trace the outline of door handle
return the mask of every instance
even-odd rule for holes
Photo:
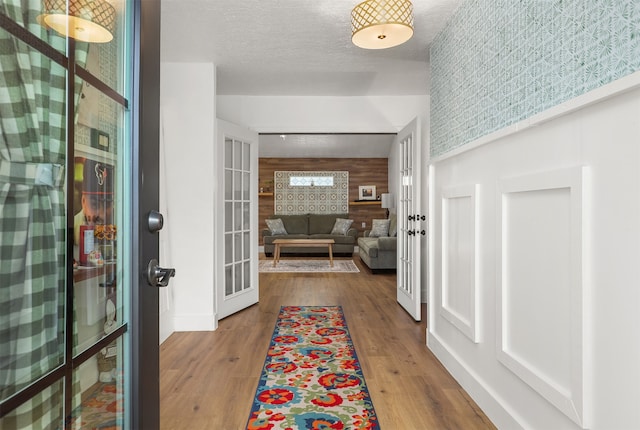
[[[150,286],[160,287],[164,287],[168,286],[171,277],[175,277],[175,268],[165,268],[159,267],[159,263],[157,259],[153,259],[148,263],[147,274],[147,281]]]

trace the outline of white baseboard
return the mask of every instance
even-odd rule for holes
[[[510,410],[490,386],[488,386],[484,380],[464,363],[457,354],[447,347],[445,343],[435,334],[427,331],[427,346],[449,372],[478,405],[497,428],[514,430],[527,428],[518,419],[516,413]]]

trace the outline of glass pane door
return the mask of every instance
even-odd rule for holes
[[[257,135],[234,125],[218,120],[222,145],[222,154],[224,176],[222,191],[224,206],[224,214],[217,219],[223,219],[222,225],[224,257],[223,264],[224,272],[223,288],[218,288],[217,297],[219,318],[223,318],[258,302],[257,251],[257,235],[256,231],[257,217]]]
[[[125,424],[127,386],[125,366],[128,300],[130,289],[129,237],[131,233],[130,151],[131,137],[127,130],[129,113],[125,90],[131,87],[127,73],[129,56],[128,1],[94,2],[112,39],[100,42],[75,40],[65,37],[66,25],[58,26],[46,19],[53,17],[42,2],[4,0],[0,6],[0,159],[0,429],[26,429],[98,428]],[[74,2],[62,3],[62,11],[73,11]],[[89,25],[76,23],[75,30],[92,31]]]
[[[421,229],[421,223],[426,217],[419,213],[420,203],[420,150],[419,129],[417,120],[412,120],[398,135],[401,182],[398,210],[398,265],[397,288],[397,302],[417,321],[421,320],[420,297],[420,246],[421,236],[425,233]]]

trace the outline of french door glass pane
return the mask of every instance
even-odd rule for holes
[[[226,168],[232,168],[233,166],[232,160],[233,154],[233,143],[232,139],[228,138],[225,138],[225,163],[224,163]]]
[[[234,195],[234,199],[238,200],[242,199],[242,172],[238,171],[234,171],[233,185]]]
[[[116,340],[78,367],[75,377],[80,383],[75,385],[75,399],[78,399],[74,404],[70,428],[75,429],[124,429],[124,394],[125,388],[123,374],[122,336]]]
[[[242,263],[236,263],[235,266],[235,280],[234,284],[236,293],[241,292],[242,288],[242,273],[243,275],[242,268]]]
[[[250,144],[248,143],[244,143],[243,141],[242,146],[243,160],[242,169],[242,170],[246,171],[250,171]]]
[[[225,264],[229,264],[232,263],[233,259],[233,235],[230,233],[226,233],[225,236]]]
[[[235,234],[234,237],[235,241],[234,242],[235,253],[234,254],[234,261],[238,261],[242,259],[242,238],[241,234]]]
[[[238,231],[242,229],[242,203],[238,202],[234,204],[234,231]]]
[[[248,260],[250,257],[250,249],[251,251],[250,244],[250,233],[248,232],[244,232],[243,237],[244,235],[243,251],[244,249],[243,258],[244,260]]]
[[[64,385],[62,381],[57,381],[39,393],[32,399],[10,412],[2,418],[0,418],[0,429],[40,429],[55,430],[64,428],[63,397],[63,389]],[[41,413],[33,413],[34,406],[40,409]]]
[[[77,336],[74,340],[74,355],[79,353],[113,331],[123,323],[123,282],[122,270],[118,263],[119,245],[125,218],[123,209],[122,180],[123,169],[118,161],[118,149],[123,136],[124,108],[101,93],[91,95],[83,81],[81,99],[78,109],[78,122],[75,129],[74,185],[69,188],[73,191],[74,237],[74,283]]]
[[[233,144],[233,157],[234,161],[233,168],[236,170],[241,170],[242,168],[242,142],[236,141],[234,139]]]
[[[233,203],[229,202],[225,202],[225,210],[224,214],[225,220],[225,232],[229,232],[232,231],[233,227]]]
[[[242,185],[243,189],[242,199],[246,201],[250,199],[250,175],[248,172],[244,172],[246,173],[243,173],[242,181]]]
[[[225,200],[231,200],[233,197],[233,190],[232,186],[233,180],[233,172],[229,169],[225,170],[225,191],[224,189],[225,196]]]
[[[249,289],[251,286],[251,280],[250,276],[251,270],[251,266],[249,261],[245,261],[244,264],[244,275],[243,279],[244,279],[243,285],[243,289]]]
[[[229,296],[233,294],[233,266],[229,265],[230,266],[225,267],[225,296]]]

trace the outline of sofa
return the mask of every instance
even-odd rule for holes
[[[273,241],[277,239],[334,239],[333,255],[345,254],[352,255],[355,248],[358,233],[356,229],[350,227],[351,222],[341,221],[343,227],[348,224],[348,228],[343,228],[344,233],[333,232],[337,219],[349,220],[349,214],[301,214],[299,215],[273,215],[268,217],[269,220],[281,220],[286,232],[279,232],[273,233],[271,229],[263,229],[261,233],[263,241],[265,256],[273,256],[274,246]],[[328,254],[328,249],[321,247],[316,248],[302,247],[287,247],[282,248],[281,254]]]
[[[393,269],[397,269],[397,214],[391,213],[389,217],[388,229],[376,232],[370,230],[366,230],[363,237],[358,238],[358,250],[360,258],[372,271]],[[373,224],[375,228],[376,226],[385,224],[381,222],[375,222],[383,220],[374,220]]]

